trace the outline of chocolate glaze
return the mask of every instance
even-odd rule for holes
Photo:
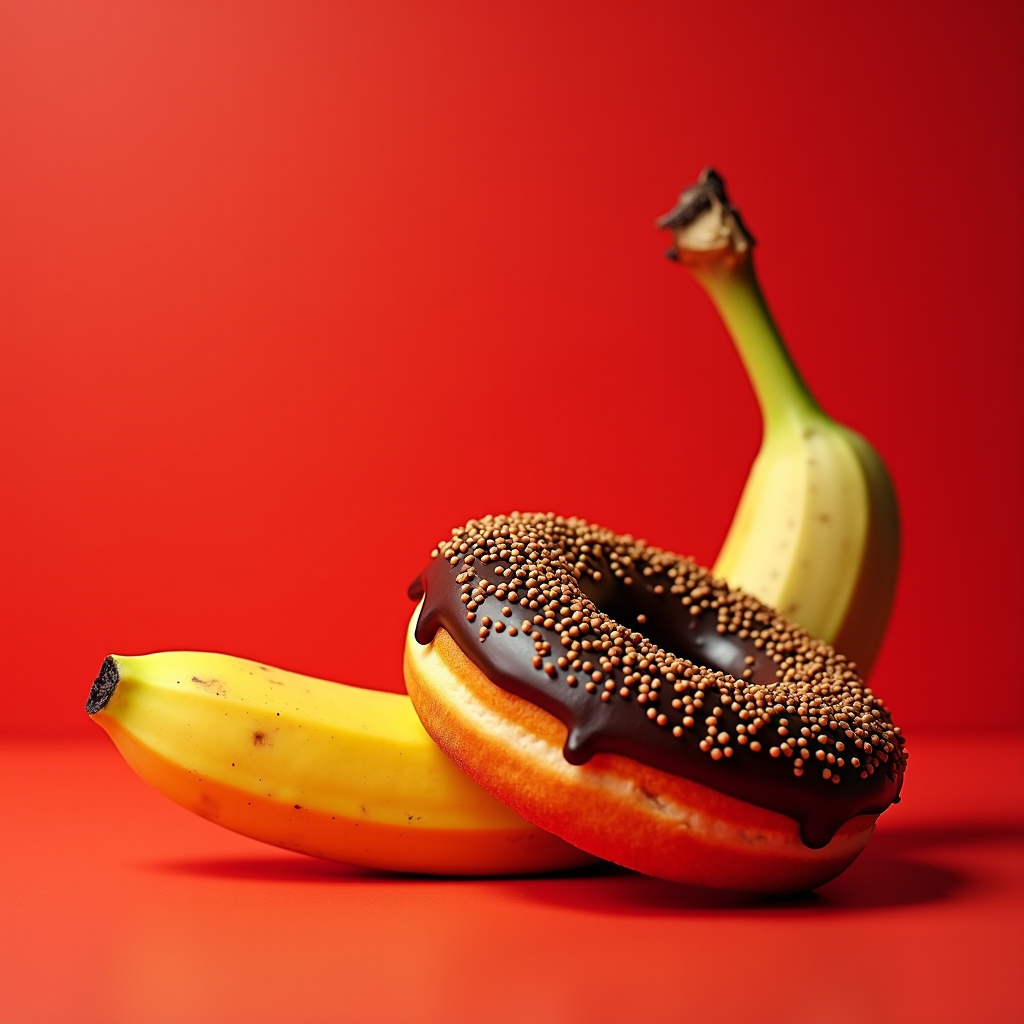
[[[670,726],[682,720],[682,712],[671,709],[672,687],[666,687],[653,703],[673,719],[667,728],[652,721],[632,690],[629,700],[618,695],[627,669],[612,668],[615,685],[611,701],[602,701],[599,693],[566,684],[570,671],[552,664],[564,651],[557,629],[534,624],[530,635],[520,628],[535,613],[514,602],[511,616],[502,617],[501,608],[512,603],[490,595],[478,601],[476,620],[468,622],[462,589],[468,569],[474,585],[513,586],[502,573],[509,561],[454,558],[443,548],[408,590],[410,598],[424,601],[414,634],[419,644],[430,644],[438,628],[444,628],[490,681],[550,712],[569,729],[563,753],[568,762],[581,765],[600,752],[622,755],[796,819],[804,843],[813,849],[825,846],[846,821],[860,814],[879,813],[899,798],[905,757],[900,735],[889,755],[878,753],[878,768],[865,779],[847,767],[839,785],[822,778],[821,763],[811,760],[802,777],[794,775],[792,756],[769,756],[769,746],[780,743],[776,728],[786,719],[792,736],[818,720],[783,710],[757,735],[763,748],[755,753],[748,745],[732,744],[732,756],[714,759],[698,745],[707,735],[704,719],[720,708],[719,728],[736,738],[741,718],[727,706],[717,685],[704,691],[703,706],[693,713],[697,724],[674,736]],[[586,571],[564,572],[568,590],[631,634],[634,644],[645,638],[681,659],[726,674],[725,687],[746,668],[752,669],[751,683],[775,684],[779,664],[750,639],[716,631],[717,613],[708,609],[695,616],[674,596],[654,591],[669,580],[662,570],[625,583],[604,554],[586,556]],[[481,640],[480,624],[484,616],[520,629],[515,636],[492,630]],[[545,672],[534,666],[538,635],[552,646]]]

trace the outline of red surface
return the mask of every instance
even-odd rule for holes
[[[400,690],[406,586],[438,539],[473,515],[520,508],[574,513],[709,561],[716,555],[759,438],[757,411],[736,357],[703,294],[661,255],[667,240],[652,224],[706,162],[718,165],[757,237],[762,279],[795,355],[826,407],[870,437],[890,462],[904,508],[905,561],[892,630],[873,682],[907,732],[942,726],[960,679],[920,653],[936,630],[935,595],[997,594],[1000,621],[1022,622],[1022,403],[1024,236],[1024,7],[1015,2],[913,4],[718,3],[589,4],[4,2],[0,9],[0,686],[33,685],[32,712],[4,714],[0,730],[26,734],[85,734],[84,696],[104,655],[180,647],[223,650],[331,678]],[[594,432],[591,481],[546,460],[539,436],[552,426],[570,456],[582,431]],[[1003,665],[999,720],[1019,724],[1024,710],[1024,662]],[[514,407],[515,424],[490,428],[503,403]]]
[[[1014,1024],[1024,1015],[1024,742],[1006,739],[986,745],[982,755],[989,781],[984,787],[954,768],[946,741],[921,738],[914,744],[904,803],[885,813],[867,850],[848,872],[810,897],[774,902],[703,892],[617,871],[575,877],[453,881],[382,875],[293,855],[231,834],[170,804],[135,778],[109,742],[8,742],[0,755],[5,833],[20,840],[5,847],[0,865],[4,923],[0,962],[0,1019],[11,1024],[276,1024],[281,1021],[440,1022],[668,1022],[692,1020],[783,1022],[806,1019],[855,1024],[872,1020],[960,1024],[969,1020]]]

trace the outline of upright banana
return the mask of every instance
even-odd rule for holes
[[[899,557],[899,516],[893,487],[882,460],[863,437],[830,418],[819,406],[794,365],[768,309],[755,276],[752,254],[753,240],[726,195],[721,177],[709,167],[657,224],[673,232],[675,245],[668,255],[684,264],[708,293],[730,331],[755,390],[763,418],[763,440],[714,571],[733,586],[745,589],[855,661],[863,678],[870,672],[881,644],[893,600]]]
[[[328,682],[222,654],[171,652],[134,657],[108,656],[92,688],[85,710],[105,729],[135,772],[180,805],[233,831],[288,849],[351,864],[397,871],[455,875],[515,874],[559,870],[593,862],[593,858],[525,821],[464,776],[444,755],[422,727],[408,697]]]

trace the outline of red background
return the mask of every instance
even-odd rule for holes
[[[661,254],[668,241],[652,224],[707,162],[719,167],[758,240],[761,279],[796,359],[827,409],[868,435],[890,463],[905,513],[905,560],[891,633],[873,681],[908,732],[944,723],[944,704],[991,649],[976,636],[996,622],[1016,632],[1022,619],[1021,340],[1024,335],[1022,9],[1019,2],[964,4],[673,4],[345,4],[5,3],[0,28],[0,233],[3,687],[33,696],[7,700],[4,731],[76,735],[90,729],[81,704],[104,654],[175,648],[217,649],[363,685],[400,690],[406,587],[440,537],[473,515],[519,508],[573,513],[713,561],[758,443],[759,415],[735,353],[703,293]],[[554,422],[565,451],[600,443],[617,472],[588,487],[530,443]],[[1006,704],[1001,722],[1021,720],[1021,659],[996,666]],[[673,405],[684,394],[691,411],[681,424]],[[995,613],[971,611],[993,597]]]
[[[1024,257],[1024,7],[1017,0],[925,3],[336,3],[0,2],[0,664],[2,668],[0,1001],[11,1024],[333,1021],[642,1021],[792,1019],[1018,1022],[1023,1011],[1022,733],[1022,664]],[[653,222],[708,162],[718,166],[757,238],[760,277],[796,359],[827,410],[868,435],[890,463],[903,506],[906,552],[891,632],[872,681],[906,731],[912,760],[904,799],[851,870],[810,897],[764,904],[615,872],[534,880],[428,880],[373,874],[284,853],[231,834],[156,797],[87,720],[82,703],[105,653],[214,648],[361,685],[400,689],[407,586],[441,536],[473,515],[520,508],[577,514],[711,562],[718,550],[759,440],[759,416],[738,360],[708,301],[664,252]],[[758,956],[797,972],[810,949],[812,1006],[776,1000]],[[569,457],[600,445],[613,472],[587,487],[536,441],[551,431]],[[989,709],[966,746],[946,741],[951,706]]]

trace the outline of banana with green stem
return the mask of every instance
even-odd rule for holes
[[[746,590],[856,662],[862,678],[870,674],[885,632],[895,592],[900,546],[898,506],[892,483],[882,459],[862,436],[828,416],[817,403],[790,356],[763,297],[753,266],[753,239],[727,197],[721,177],[709,167],[657,224],[673,233],[675,245],[668,255],[683,263],[709,295],[732,336],[755,391],[763,419],[763,439],[714,570],[732,586]]]

